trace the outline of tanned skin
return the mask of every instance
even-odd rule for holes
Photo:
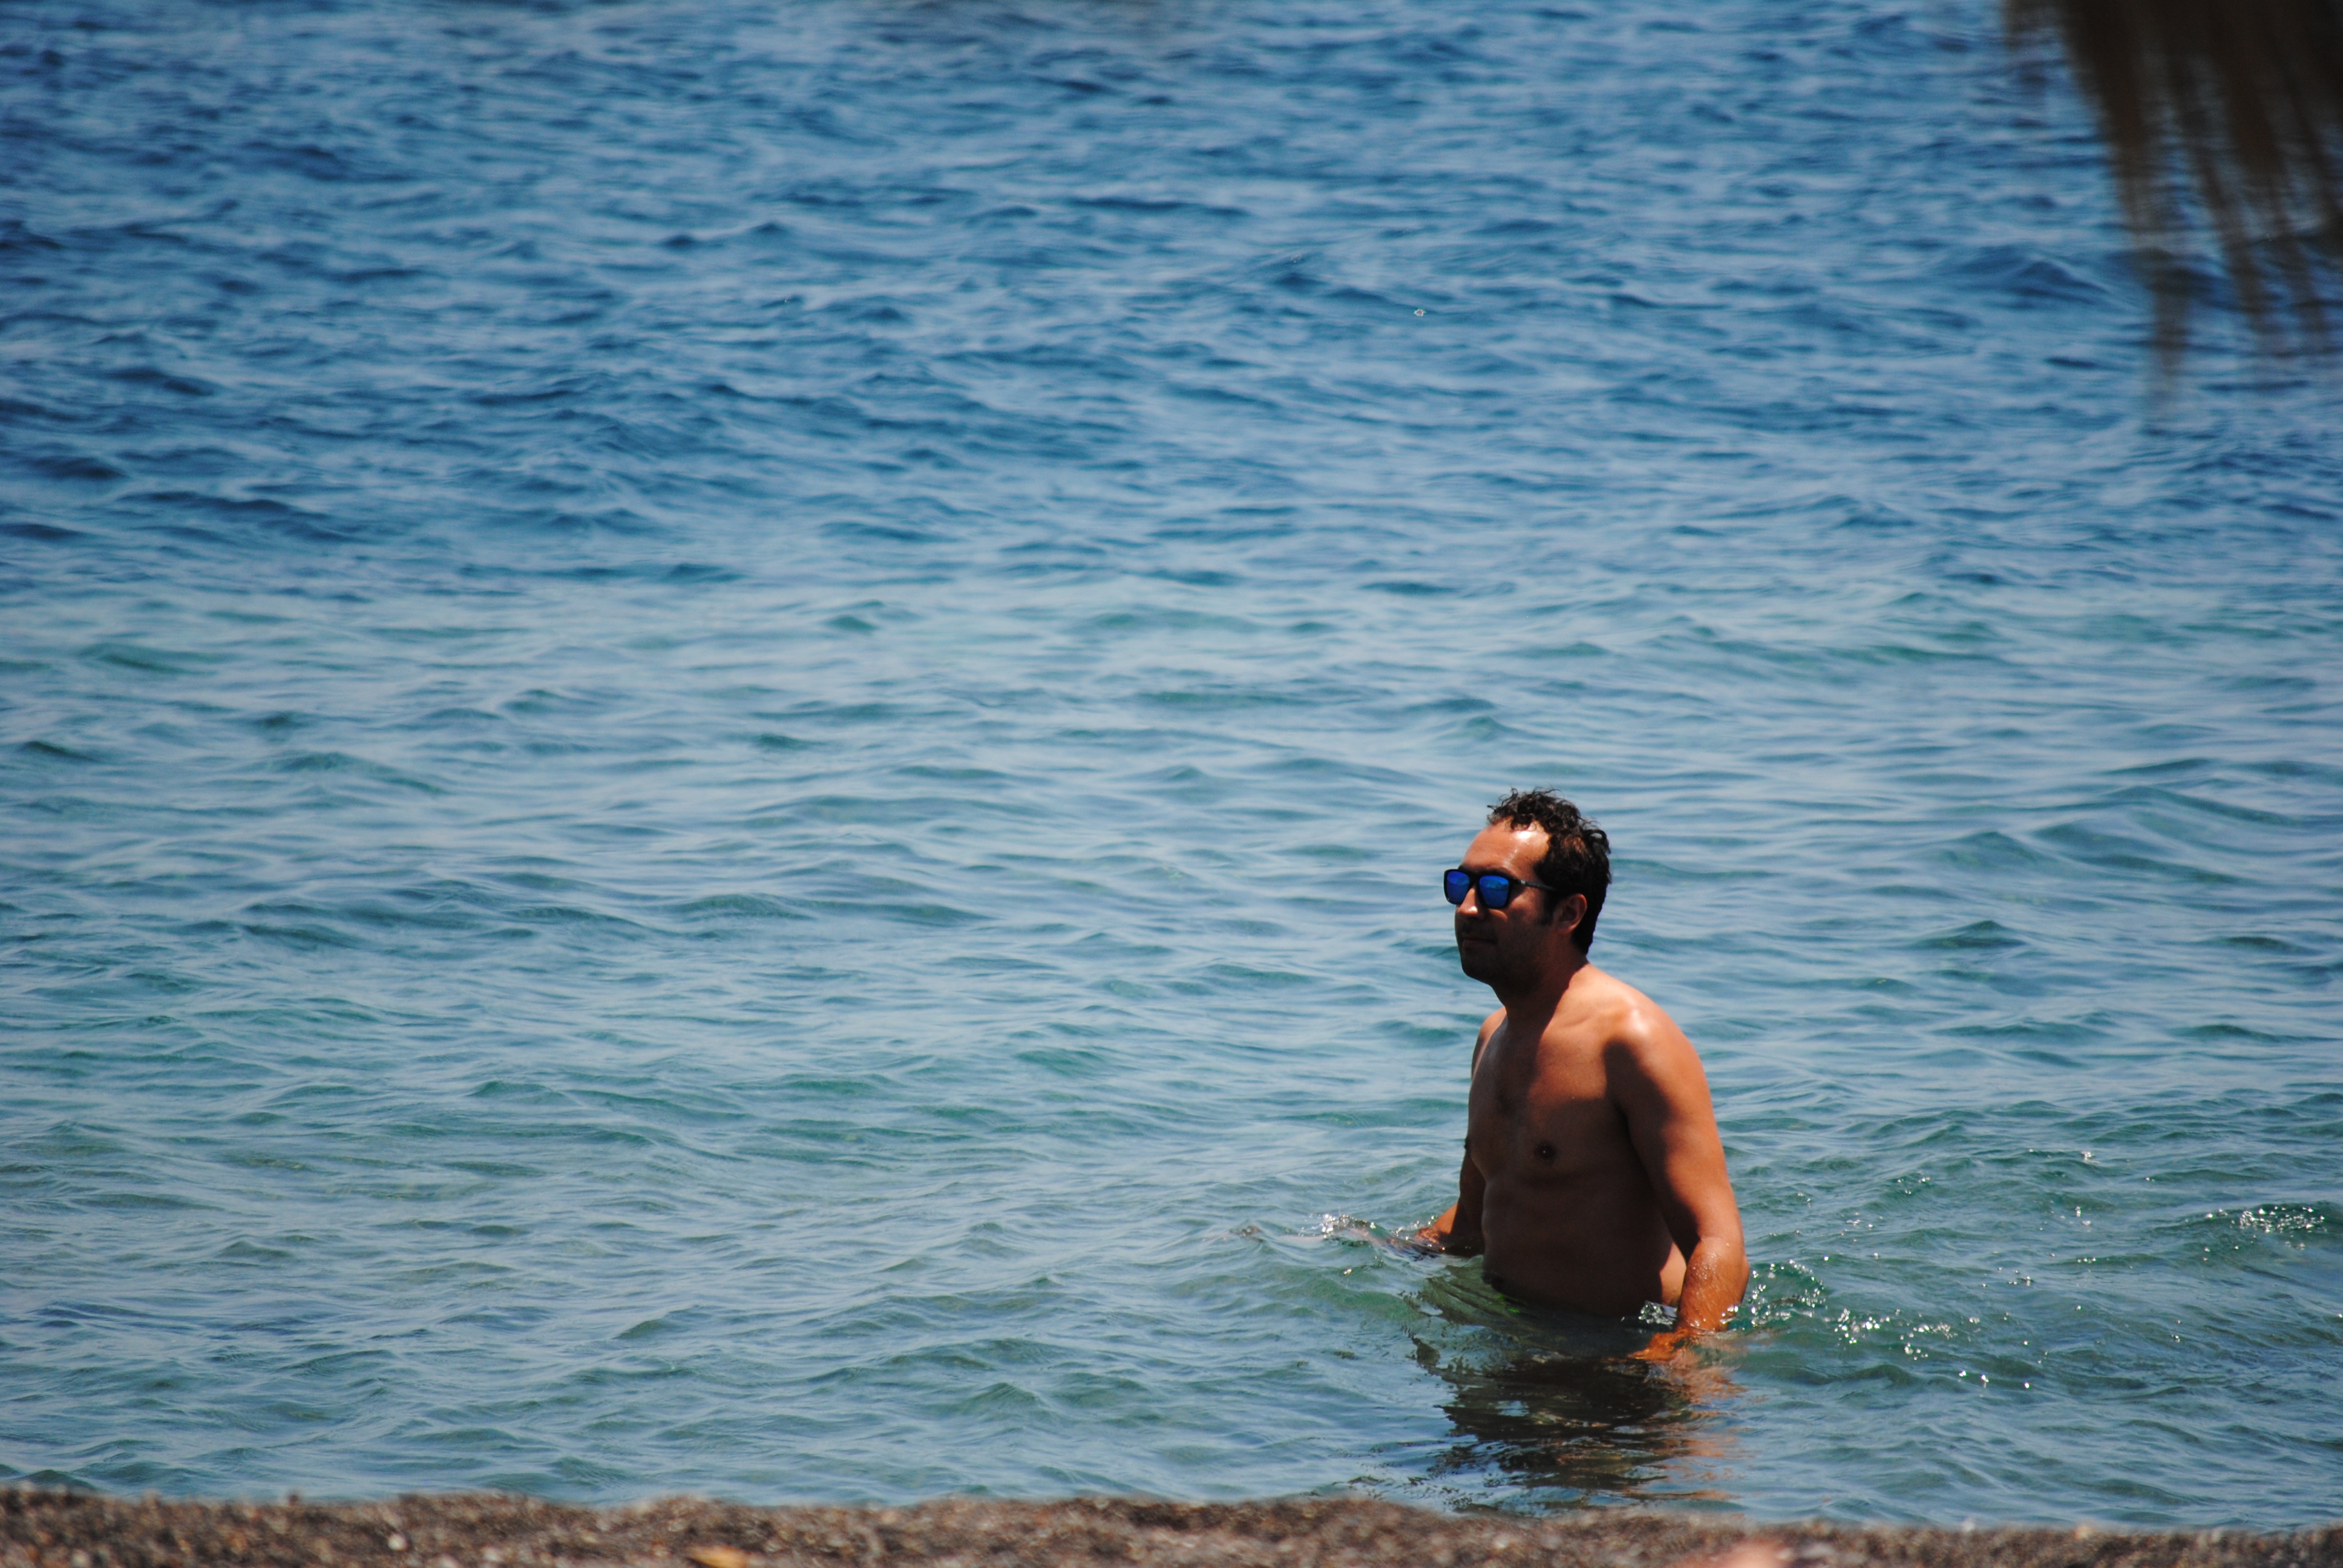
[[[1571,936],[1585,915],[1586,899],[1524,886],[1503,910],[1483,908],[1476,888],[1453,912],[1460,962],[1466,974],[1491,986],[1502,1006],[1481,1025],[1473,1060],[1466,1146],[1457,1201],[1421,1234],[1453,1255],[1484,1254],[1486,1277],[1518,1299],[1624,1317],[1656,1301],[1676,1308],[1676,1325],[1640,1352],[1648,1359],[1671,1358],[1691,1338],[1717,1329],[1745,1292],[1751,1271],[1704,1074],[1694,1048],[1670,1018],[1646,997],[1592,965]],[[1497,823],[1475,837],[1461,865],[1475,877],[1493,871],[1534,883],[1548,841],[1544,828]]]

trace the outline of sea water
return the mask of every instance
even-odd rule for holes
[[[1652,1503],[1851,1519],[2287,1526],[2343,1515],[2343,591],[2336,371],[2253,354],[2217,297],[2177,378],[2160,383],[2097,146],[2066,85],[2021,75],[1988,5],[1447,5],[1429,0],[16,1],[0,14],[0,1480],[205,1495],[491,1487],[598,1502],[681,1490],[756,1500],[1357,1492],[1454,1507]],[[1438,881],[1500,791],[1537,782],[1571,793],[1612,831],[1618,872],[1594,956],[1668,1008],[1704,1054],[1756,1271],[1737,1327],[1676,1369],[1624,1360],[1649,1329],[1516,1308],[1463,1261],[1385,1246],[1451,1201],[1480,989],[1458,974]]]

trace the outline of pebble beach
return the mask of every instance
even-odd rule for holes
[[[1102,1568],[1111,1563],[1151,1568],[2327,1568],[2343,1563],[2343,1525],[2298,1533],[2100,1531],[2091,1528],[1865,1528],[1816,1523],[1771,1526],[1691,1514],[1607,1510],[1544,1519],[1448,1514],[1363,1499],[1321,1498],[1203,1504],[1128,1499],[1010,1503],[954,1498],[905,1509],[759,1508],[679,1497],[598,1511],[501,1495],[415,1495],[380,1503],[201,1503],[123,1500],[15,1489],[0,1494],[0,1568]]]

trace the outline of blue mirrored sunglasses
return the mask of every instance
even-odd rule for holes
[[[1443,890],[1448,901],[1460,907],[1468,892],[1477,890],[1482,906],[1491,910],[1503,910],[1509,905],[1516,890],[1527,887],[1550,891],[1555,890],[1546,885],[1531,882],[1495,873],[1474,875],[1458,867],[1443,872]]]

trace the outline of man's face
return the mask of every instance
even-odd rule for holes
[[[1461,967],[1466,975],[1503,990],[1533,987],[1553,964],[1567,960],[1562,951],[1571,941],[1572,910],[1564,907],[1555,920],[1557,896],[1540,888],[1517,887],[1509,904],[1501,910],[1484,908],[1476,886],[1454,910],[1453,918]],[[1495,872],[1523,881],[1537,881],[1536,866],[1548,849],[1548,834],[1539,826],[1516,827],[1502,823],[1490,826],[1475,837],[1459,865],[1474,877]]]

